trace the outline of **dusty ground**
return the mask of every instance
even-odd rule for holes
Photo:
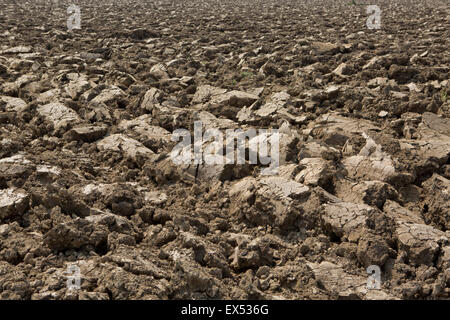
[[[310,1],[241,0],[237,1],[74,1],[81,9],[81,30],[67,31],[67,1],[0,1],[0,299],[448,299],[450,294],[450,133],[449,66],[450,9],[447,1]],[[216,128],[281,128],[281,164],[279,176],[260,176],[258,166],[176,166],[167,156],[174,146],[170,134],[177,128],[191,128],[196,119]],[[382,9],[380,30],[368,30],[366,4],[376,4]],[[378,265],[381,269],[381,290],[367,290],[367,266]],[[81,268],[81,290],[68,290],[66,270],[72,265]]]

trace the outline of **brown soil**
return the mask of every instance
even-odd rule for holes
[[[66,26],[68,1],[26,1],[0,0],[0,299],[448,299],[450,295],[450,133],[449,66],[450,8],[445,1],[372,1],[382,9],[380,30],[366,28],[366,3],[339,1],[274,0],[214,1],[210,0],[112,1],[73,0],[81,9],[81,29],[69,31]],[[215,128],[281,128],[279,176],[260,176],[261,165],[203,166],[177,166],[167,157],[174,146],[170,133],[179,128],[193,129],[195,119]],[[66,271],[71,264],[81,268],[81,289],[68,290]],[[382,284],[379,290],[367,289],[367,266],[380,266]]]

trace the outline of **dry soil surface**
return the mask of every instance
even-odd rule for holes
[[[69,1],[0,1],[0,299],[448,299],[450,295],[450,128],[449,69],[450,8],[448,1],[280,1],[276,0],[72,1],[80,7],[81,29],[67,30]],[[177,165],[168,157],[176,143],[171,140],[173,130],[181,128],[192,130],[196,119],[209,128],[278,128],[281,134],[279,175],[261,176],[261,165]],[[366,25],[368,4],[378,5],[382,12],[380,29],[369,29]],[[379,266],[382,282],[379,291],[367,286],[367,266]],[[81,289],[69,291],[66,272],[74,265],[80,268]]]

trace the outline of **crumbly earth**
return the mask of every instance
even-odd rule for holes
[[[81,9],[81,29],[67,30],[69,1],[0,1],[0,299],[448,299],[450,295],[450,127],[449,70],[450,8],[447,1],[372,1],[381,8],[381,29],[367,29],[366,1],[191,0],[187,1],[73,0]],[[181,128],[191,129],[197,119],[210,128],[280,128],[280,174],[263,177],[260,165],[177,165],[168,157],[173,148],[172,131]],[[368,266],[380,267],[382,284],[378,291],[367,286]],[[69,290],[66,283],[71,265],[80,268],[81,288]]]

